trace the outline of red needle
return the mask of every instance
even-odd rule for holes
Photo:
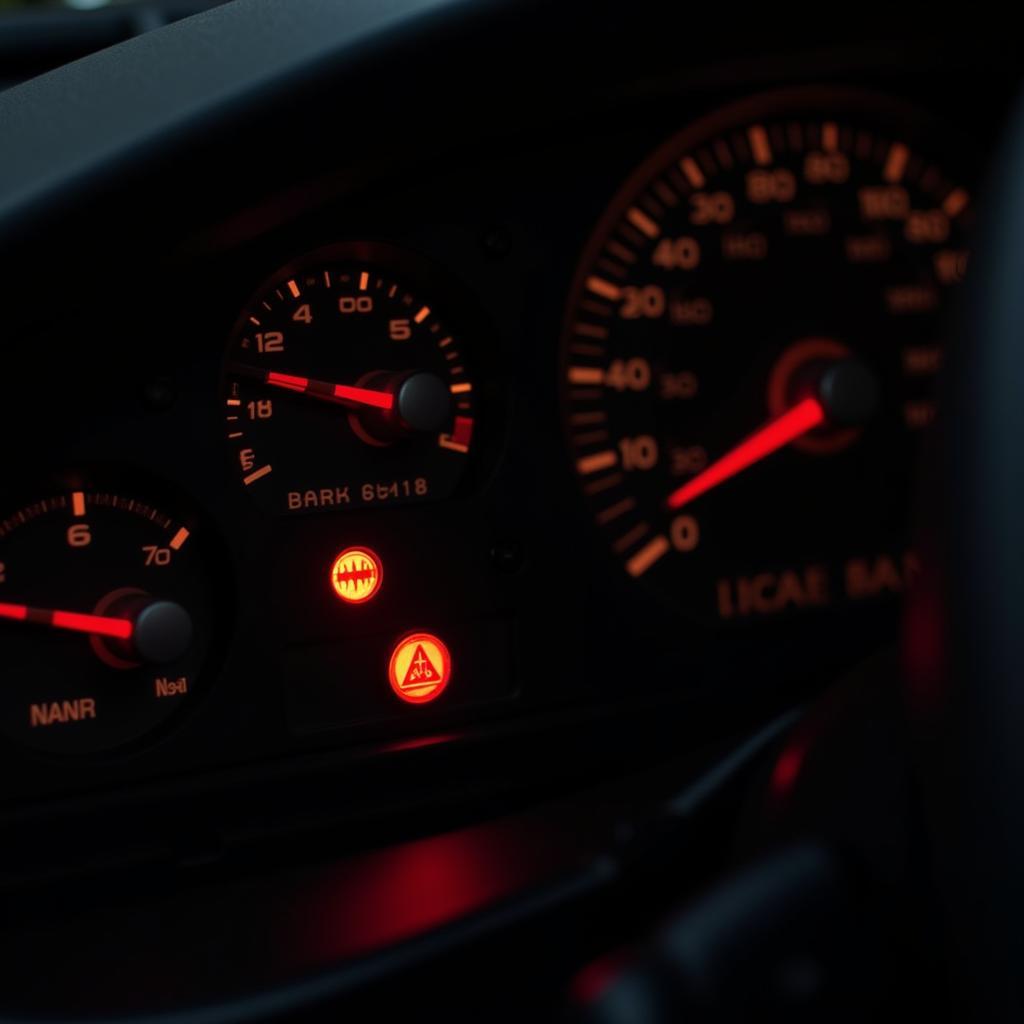
[[[670,495],[667,502],[669,509],[677,510],[822,424],[826,418],[825,408],[817,398],[806,398],[791,409],[761,428]]]
[[[338,384],[297,376],[273,372],[267,372],[264,377],[265,383],[322,400],[348,405],[364,406],[388,411],[392,409],[395,397],[389,392],[375,390]]]
[[[0,602],[0,619],[19,621],[98,636],[127,640],[132,637],[134,628],[133,622],[128,619],[107,617],[60,610],[34,608],[23,605]]]

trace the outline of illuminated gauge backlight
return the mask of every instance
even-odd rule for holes
[[[720,622],[750,621],[874,600],[900,593],[915,569],[906,534],[913,465],[922,432],[935,415],[934,381],[942,362],[946,313],[965,273],[972,195],[938,153],[947,141],[942,131],[919,141],[906,133],[928,120],[898,105],[857,94],[797,91],[746,102],[694,125],[664,145],[626,183],[597,228],[584,254],[569,305],[562,354],[563,407],[572,463],[593,518],[627,577],[641,581],[690,614]]]
[[[231,336],[225,369],[223,415],[233,468],[245,490],[271,511],[286,514],[421,502],[451,497],[464,477],[477,433],[476,395],[465,339],[442,319],[441,300],[407,286],[402,275],[383,267],[359,246],[317,253],[275,274],[253,297]]]
[[[56,754],[82,754],[119,748],[146,738],[195,699],[211,644],[215,613],[212,592],[214,585],[194,527],[164,512],[160,506],[132,494],[71,488],[5,511],[0,519],[0,647],[3,651],[3,686],[0,690],[0,732],[22,744]]]

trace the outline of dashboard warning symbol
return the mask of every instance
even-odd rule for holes
[[[410,666],[402,683],[403,690],[408,690],[418,686],[441,681],[441,675],[430,661],[422,645],[417,644]]]
[[[389,680],[394,691],[401,699],[411,703],[426,703],[438,697],[447,685],[451,674],[451,660],[447,648],[438,637],[424,633],[416,633],[405,637],[394,647],[389,666]]]
[[[361,604],[371,599],[379,591],[383,576],[383,570],[379,557],[367,548],[348,548],[336,557],[331,569],[331,580],[334,590],[338,597],[348,603]]]

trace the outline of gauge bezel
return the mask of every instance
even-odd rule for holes
[[[976,154],[979,148],[961,130],[915,101],[873,89],[824,83],[811,83],[771,89],[738,97],[694,119],[659,142],[627,173],[603,207],[580,251],[563,308],[557,362],[560,421],[565,471],[576,481],[575,496],[578,514],[586,523],[592,553],[624,602],[641,592],[654,606],[713,630],[757,629],[774,623],[754,620],[739,625],[701,614],[671,596],[648,576],[632,577],[624,570],[624,560],[613,551],[607,531],[595,522],[593,509],[579,482],[569,417],[567,373],[571,358],[569,345],[585,284],[605,244],[639,194],[675,160],[732,130],[743,128],[760,119],[799,118],[826,112],[863,118],[864,126],[892,132],[895,138],[915,145],[915,152],[932,160],[943,171],[958,175],[949,184],[974,188],[979,173],[977,162],[965,159],[964,154]],[[971,227],[975,214],[973,201],[961,215],[964,228]],[[807,614],[834,614],[836,609],[824,609]],[[854,608],[842,607],[840,613],[853,614]],[[802,620],[785,618],[774,625]]]
[[[227,334],[218,382],[218,396],[223,396],[232,377],[229,367],[232,343],[247,326],[249,312],[263,295],[300,273],[336,265],[360,263],[381,271],[420,297],[429,295],[432,310],[450,333],[461,339],[474,391],[473,438],[459,482],[452,493],[420,503],[385,503],[378,508],[388,514],[426,503],[467,501],[487,485],[496,472],[510,411],[507,383],[501,372],[497,334],[474,296],[451,275],[433,261],[411,249],[388,242],[363,238],[331,242],[302,251],[269,274],[248,294]],[[344,516],[350,508],[322,508],[284,510],[261,507],[261,501],[248,500],[247,504],[268,520],[337,515]],[[224,444],[224,463],[229,477],[237,480],[238,471],[231,446]],[[351,511],[374,506],[352,505]]]
[[[88,494],[117,494],[123,497],[135,497],[169,516],[175,524],[189,529],[189,540],[204,571],[204,580],[209,593],[211,617],[207,627],[207,644],[192,686],[186,698],[155,726],[121,743],[94,750],[65,752],[36,746],[4,732],[3,741],[24,756],[60,766],[87,763],[115,763],[154,751],[158,757],[160,747],[206,707],[212,696],[225,665],[237,616],[238,600],[237,587],[231,583],[237,576],[228,548],[208,511],[181,487],[134,464],[93,461],[40,474],[20,474],[13,482],[3,510],[20,508],[43,495],[48,497],[80,490]]]

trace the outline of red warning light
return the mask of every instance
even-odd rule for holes
[[[330,573],[332,585],[337,596],[348,603],[358,604],[367,602],[379,591],[382,582],[383,570],[381,562],[377,555],[369,549],[352,547],[341,552],[334,561]]]
[[[404,638],[396,645],[391,656],[388,670],[390,683],[394,691],[401,699],[410,703],[427,703],[437,698],[445,690],[451,675],[451,660],[447,647],[438,637],[427,633],[414,633]]]

